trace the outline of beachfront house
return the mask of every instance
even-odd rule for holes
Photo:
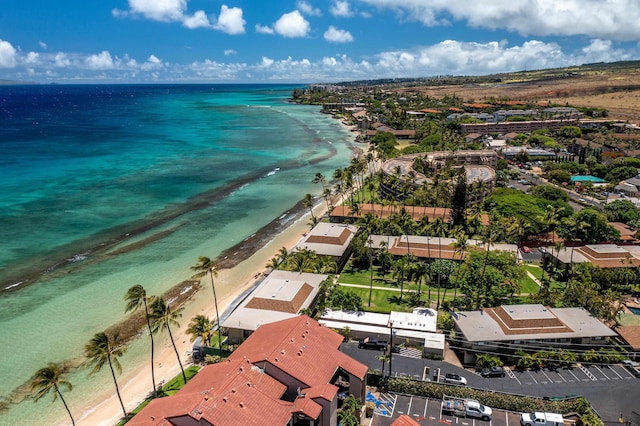
[[[337,268],[336,272],[340,272],[346,263],[350,255],[351,251],[350,244],[357,232],[358,228],[353,225],[319,222],[310,232],[306,234],[302,240],[295,246],[294,250],[299,249],[305,249],[310,250],[321,256],[327,256],[336,262]]]
[[[243,342],[256,330],[263,325],[294,317],[304,308],[313,309],[318,295],[320,284],[328,277],[328,275],[276,270],[268,275],[234,310],[222,323],[222,327],[228,330],[228,344],[238,344]]]
[[[132,426],[260,425],[281,426],[335,426],[337,422],[337,412],[345,398],[351,394],[364,403],[366,366],[348,356],[338,349],[344,337],[305,315],[261,326],[223,362],[206,366],[174,396],[155,399],[127,423]]]

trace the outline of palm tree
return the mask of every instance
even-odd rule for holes
[[[195,275],[198,279],[209,273],[213,292],[216,316],[216,324],[218,332],[218,337],[219,355],[222,359],[222,339],[219,315],[217,297],[214,282],[214,275],[217,279],[217,270],[213,260],[205,256],[199,256],[198,259],[199,263],[191,267],[191,269],[199,272]],[[186,384],[186,378],[185,381]]]
[[[453,244],[455,251],[460,252],[460,265],[458,268],[456,275],[456,279],[454,283],[454,290],[453,309],[455,312],[455,307],[456,301],[458,284],[460,272],[464,256],[466,251],[468,247],[468,238],[464,231],[460,231],[456,236],[456,240]]]
[[[197,315],[193,317],[186,332],[191,335],[191,342],[195,341],[197,337],[201,337],[202,343],[204,345],[209,346],[210,342],[210,338],[212,331],[212,323],[206,316],[202,315]]]
[[[125,312],[129,312],[134,311],[144,306],[145,316],[151,341],[151,374],[153,390],[153,396],[157,397],[157,389],[155,380],[154,365],[154,340],[149,317],[148,302],[152,300],[153,296],[147,296],[145,288],[141,284],[137,284],[129,288],[125,296],[125,300],[127,303],[125,308]]]
[[[309,209],[311,216],[312,220],[313,219],[315,218],[313,211],[313,206],[314,204],[313,199],[311,194],[307,193],[304,197],[302,202],[303,206]]]
[[[117,333],[111,338],[104,332],[95,333],[95,335],[85,347],[85,355],[88,359],[87,361],[89,365],[93,365],[90,375],[94,374],[101,370],[105,363],[109,365],[115,386],[117,395],[125,418],[128,416],[122,400],[119,389],[116,377],[115,370],[121,373],[122,369],[119,359],[126,351],[126,347],[119,342]]]
[[[317,172],[311,182],[313,184],[320,183],[322,186],[323,190],[324,190],[326,182],[326,180],[325,176],[321,173]]]
[[[72,384],[63,378],[66,371],[57,364],[53,363],[49,363],[47,367],[42,368],[36,372],[31,382],[31,392],[36,391],[34,398],[35,403],[45,396],[52,390],[54,390],[53,399],[54,402],[59,396],[63,404],[70,417],[73,426],[75,426],[75,422],[68,406],[61,393],[61,388],[66,388],[66,390],[71,391],[72,389]]]
[[[181,312],[184,308],[179,308],[172,312],[169,304],[165,303],[164,299],[160,297],[161,298],[155,298],[151,304],[151,310],[150,317],[151,315],[153,333],[156,333],[163,329],[167,330],[169,334],[182,374],[185,385],[187,380],[173,336],[170,328],[172,324],[180,327],[177,318],[182,316]]]

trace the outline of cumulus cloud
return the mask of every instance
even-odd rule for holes
[[[33,66],[34,65],[38,65],[40,61],[39,60],[40,57],[39,53],[35,52],[29,52],[24,56],[23,60],[23,63],[27,65]]]
[[[97,70],[101,70],[110,69],[114,68],[114,63],[113,59],[111,55],[108,51],[103,51],[98,54],[89,55],[84,61],[88,69]]]
[[[46,43],[42,41],[39,41],[39,44],[42,49],[47,49],[47,47],[48,47]]]
[[[16,66],[16,61],[17,53],[16,49],[12,45],[12,44],[7,41],[0,39],[0,68],[12,68]]]
[[[187,4],[187,0],[129,0],[129,5],[131,13],[139,14],[149,19],[164,22],[169,22],[182,21]]]
[[[562,1],[552,0],[494,0],[490,2],[452,2],[448,0],[359,0],[378,9],[388,9],[394,11],[401,19],[418,21],[427,26],[442,25],[448,24],[450,19],[465,21],[472,27],[494,29],[505,29],[526,36],[543,36],[558,35],[567,36],[582,35],[620,41],[628,41],[640,38],[640,26],[636,25],[640,18],[640,2],[631,2],[627,0],[566,0]]]
[[[66,53],[62,52],[61,52],[54,54],[53,61],[53,65],[54,67],[63,68],[69,67],[71,65],[71,61]]]
[[[299,10],[304,14],[308,16],[321,16],[322,14],[320,10],[321,9],[315,8],[309,3],[303,0],[300,1],[298,1],[296,5],[298,10]]]
[[[236,54],[238,53],[233,49],[227,49],[223,52],[225,56],[237,55]]]
[[[274,24],[273,28],[276,33],[284,37],[291,38],[306,37],[310,30],[310,24],[301,14],[298,10],[282,15]]]
[[[258,24],[255,25],[255,30],[257,33],[264,34],[274,34],[274,29],[268,26],[265,26]]]
[[[243,9],[236,7],[229,7],[226,5],[222,5],[218,19],[212,22],[207,14],[200,9],[192,14],[187,14],[187,0],[128,0],[130,9],[125,11],[117,9],[112,9],[112,14],[117,17],[140,16],[151,20],[170,23],[175,22],[179,22],[185,27],[190,29],[205,28],[212,28],[232,35],[241,34],[245,32],[244,26],[246,22],[243,18]]]
[[[330,12],[333,16],[342,17],[349,17],[353,15],[353,13],[351,10],[349,2],[344,0],[335,0],[330,7]]]
[[[182,22],[185,27],[190,29],[203,28],[210,28],[211,24],[207,15],[202,11],[197,11],[191,16],[182,16]]]
[[[225,5],[222,5],[219,17],[214,27],[216,29],[232,35],[241,34],[245,33],[244,25],[247,23],[243,18],[243,11],[241,8],[235,7],[230,8]]]
[[[343,43],[352,42],[353,38],[350,32],[345,30],[341,30],[334,27],[335,26],[330,26],[328,30],[324,32],[324,37],[327,41],[339,43]]]

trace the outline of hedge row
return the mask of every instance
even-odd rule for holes
[[[483,390],[457,386],[450,386],[428,382],[418,381],[405,378],[382,378],[379,385],[390,391],[439,399],[445,395],[453,397],[474,399],[489,407],[511,411],[522,412],[531,412],[535,411],[554,412],[564,414],[575,412],[586,415],[590,410],[590,405],[583,397],[573,397],[568,399],[556,400],[506,394],[487,390]]]

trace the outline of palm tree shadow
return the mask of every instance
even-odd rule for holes
[[[399,295],[395,295],[388,297],[387,300],[390,303],[398,305],[402,305],[406,303],[404,299],[405,298],[401,299]]]

